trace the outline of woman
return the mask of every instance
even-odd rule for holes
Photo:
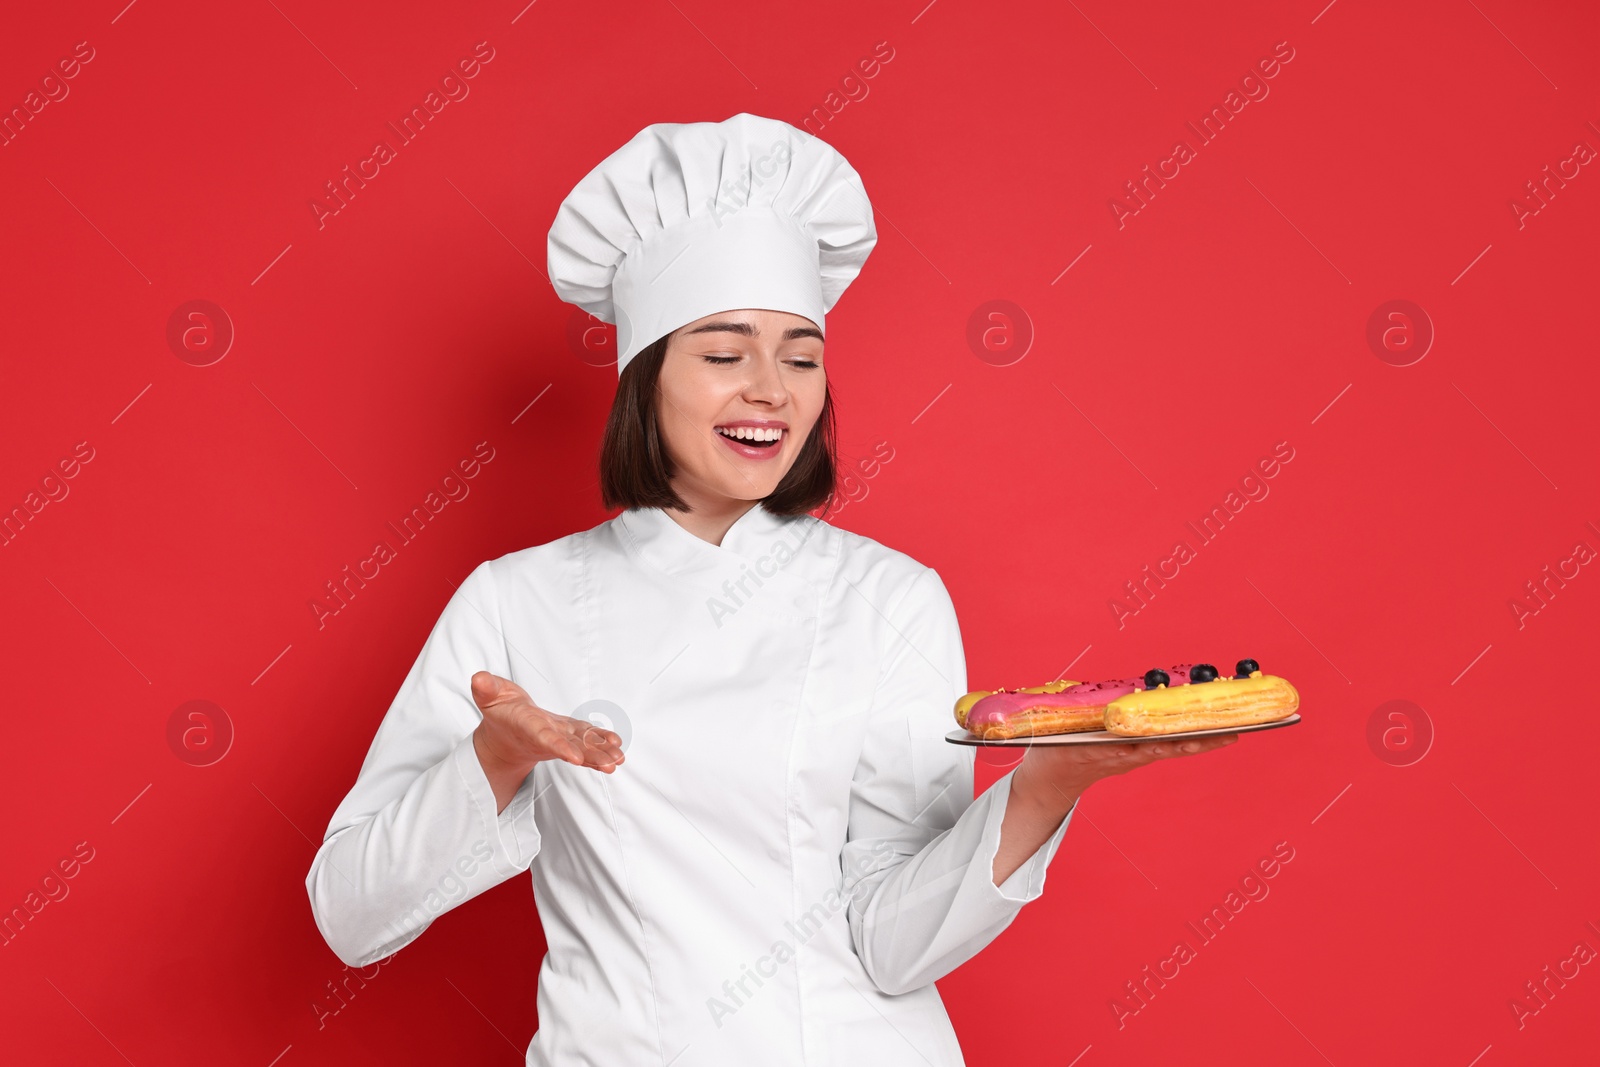
[[[619,387],[601,448],[602,498],[622,513],[595,528],[479,564],[448,603],[382,723],[356,783],[335,814],[306,881],[319,929],[345,963],[362,967],[407,945],[441,912],[527,870],[549,946],[537,983],[540,1024],[526,1062],[543,1065],[962,1064],[961,1052],[933,982],[981,950],[1037,897],[1080,793],[1098,778],[1235,740],[1039,748],[974,801],[973,750],[943,740],[967,679],[957,619],[940,576],[906,555],[808,516],[834,491],[832,410],[824,365],[824,318],[876,242],[869,204],[856,172],[829,146],[783,123],[742,114],[721,123],[652,125],[586,176],[562,206],[550,236],[551,278],[561,296],[618,325]]]

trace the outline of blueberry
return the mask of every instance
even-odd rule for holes
[[[1251,673],[1261,670],[1258,662],[1252,659],[1241,659],[1236,666],[1236,678],[1248,678]]]
[[[1146,689],[1153,689],[1157,687],[1170,684],[1170,678],[1166,671],[1159,669],[1153,669],[1145,673],[1143,679]]]
[[[1218,671],[1213,665],[1202,663],[1192,667],[1189,673],[1191,683],[1209,682],[1218,678]]]

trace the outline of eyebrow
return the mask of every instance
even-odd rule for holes
[[[713,332],[727,332],[749,337],[756,337],[758,332],[750,323],[731,321],[715,321],[685,332],[685,336]],[[782,340],[789,340],[805,337],[813,337],[820,341],[825,341],[822,332],[813,326],[792,327],[784,331]]]

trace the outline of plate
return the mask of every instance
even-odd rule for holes
[[[986,740],[975,737],[962,728],[945,735],[949,743],[976,747],[1023,747],[1086,744],[1132,743],[1181,739],[1257,731],[1289,726],[1299,722],[1302,716],[1297,712],[1285,718],[1265,723],[1134,737],[1116,735],[1103,730]]]

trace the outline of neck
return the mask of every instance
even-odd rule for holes
[[[734,523],[753,507],[760,506],[758,501],[697,494],[679,485],[673,485],[678,494],[692,510],[686,512],[673,509],[665,509],[665,513],[683,528],[711,544],[720,546],[725,535]]]

